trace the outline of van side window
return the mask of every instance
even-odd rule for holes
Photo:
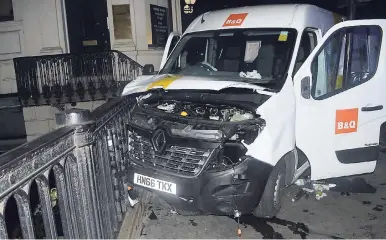
[[[323,99],[356,86],[366,81],[370,80],[375,73],[377,68],[380,51],[382,32],[379,26],[354,26],[341,29],[330,36],[314,59],[311,65],[312,79],[312,95],[314,99]]]
[[[296,59],[293,74],[294,76],[296,73],[310,54],[317,44],[317,37],[315,33],[315,32],[306,29],[303,33],[301,39],[298,52]]]

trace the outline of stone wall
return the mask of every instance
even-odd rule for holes
[[[55,114],[60,111],[57,108],[49,106],[38,106],[34,107],[27,107],[23,108],[23,113],[24,117],[27,136],[27,142],[35,139],[42,135],[47,133],[56,129]],[[69,103],[65,105],[65,109],[74,108],[79,108],[93,110],[103,104],[106,101],[95,101],[91,102],[78,102],[76,106],[72,107]]]
[[[0,61],[0,94],[18,93],[17,92],[17,88],[15,74],[14,70],[13,61],[11,60],[3,60],[5,61]]]

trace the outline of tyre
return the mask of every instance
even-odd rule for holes
[[[286,185],[285,181],[286,177],[286,162],[282,160],[274,167],[270,175],[266,184],[265,189],[259,204],[253,211],[253,215],[260,218],[271,218],[277,215],[280,210],[285,189]]]

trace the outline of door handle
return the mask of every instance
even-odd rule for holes
[[[378,105],[376,106],[367,107],[363,107],[362,106],[361,111],[365,112],[372,111],[376,111],[381,110],[383,109],[383,105]]]

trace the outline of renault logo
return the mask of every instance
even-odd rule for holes
[[[152,144],[155,152],[158,153],[162,153],[166,145],[166,141],[165,132],[162,130],[158,130],[153,134],[152,139]]]

